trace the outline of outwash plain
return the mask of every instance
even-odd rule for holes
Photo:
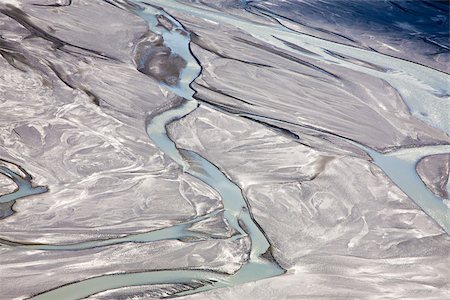
[[[450,299],[450,56],[449,1],[289,0],[142,0],[0,0],[0,299],[224,299]]]

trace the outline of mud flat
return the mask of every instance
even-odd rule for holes
[[[415,10],[406,4],[389,4],[388,19],[375,14],[370,27],[357,26],[359,3],[342,6],[345,14],[333,20],[315,14],[325,9],[322,2],[258,1],[58,1],[37,0],[0,2],[0,107],[1,193],[0,247],[2,296],[11,299],[96,299],[181,297],[186,299],[347,298],[374,298],[443,299],[450,297],[448,262],[450,255],[448,188],[449,118],[450,75],[444,63],[448,53],[436,30],[417,23],[405,15]],[[441,8],[428,5],[425,12],[432,22],[449,24]],[[399,30],[380,36],[380,27]],[[366,7],[367,11],[377,11],[377,3]],[[426,57],[425,51],[440,51]],[[401,23],[389,27],[395,18]],[[407,40],[412,30],[418,34]]]

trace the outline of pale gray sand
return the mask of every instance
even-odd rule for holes
[[[412,29],[403,23],[403,33],[382,36],[379,28],[344,23],[345,18],[337,15],[334,23],[313,16],[326,2],[309,1],[310,15],[302,15],[285,7],[289,2],[203,1],[146,1],[156,7],[128,1],[90,1],[0,1],[0,158],[18,165],[5,164],[4,174],[31,174],[29,190],[48,187],[48,192],[21,198],[12,195],[16,185],[5,176],[0,177],[0,188],[5,201],[0,208],[6,218],[0,221],[1,299],[22,299],[39,294],[38,299],[126,299],[135,297],[147,299],[176,296],[201,299],[231,299],[390,298],[444,299],[450,297],[448,278],[450,208],[444,200],[448,186],[449,80],[446,48],[409,35]],[[442,7],[437,7],[435,24],[439,23]]]
[[[450,154],[436,154],[438,155],[429,156],[422,159],[420,161],[417,165],[417,172],[422,180],[434,194],[444,199],[449,199],[449,192],[447,188],[448,183],[449,179],[450,158]]]

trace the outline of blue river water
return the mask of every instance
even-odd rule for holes
[[[236,273],[231,275],[205,270],[170,270],[101,276],[66,285],[36,296],[32,299],[79,299],[104,291],[123,287],[165,283],[181,283],[206,282],[202,286],[194,290],[180,292],[177,296],[223,287],[235,285],[280,275],[285,272],[274,260],[270,259],[270,244],[264,233],[251,214],[249,206],[238,185],[231,181],[222,170],[195,152],[179,148],[167,134],[167,125],[189,114],[199,106],[190,85],[200,73],[201,69],[189,48],[190,40],[189,33],[173,18],[163,11],[136,1],[131,1],[142,8],[135,11],[138,15],[147,21],[152,31],[162,35],[166,46],[170,47],[174,53],[182,57],[187,63],[181,74],[179,84],[175,86],[160,85],[184,99],[180,105],[166,111],[148,120],[145,129],[150,139],[185,172],[206,183],[220,195],[223,202],[224,216],[228,224],[238,233],[232,239],[247,238],[251,240],[251,247],[248,260]],[[415,89],[419,92],[413,96],[406,93],[410,86],[419,86],[425,83],[431,88],[436,90],[444,88],[444,93],[450,93],[449,78],[429,69],[396,59],[390,58],[361,49],[357,49],[297,33],[280,26],[254,24],[228,16],[192,8],[169,0],[163,3],[167,6],[215,21],[230,23],[278,47],[296,52],[275,38],[279,36],[312,52],[317,54],[329,63],[344,65],[349,68],[384,79],[395,87],[402,95],[414,115],[445,132],[450,133],[450,125],[446,122],[448,103],[444,103],[439,97],[433,98],[420,88]],[[450,153],[450,145],[430,146],[397,150],[387,153],[380,153],[365,146],[351,142],[370,155],[374,163],[384,171],[387,176],[448,233],[450,232],[450,208],[424,185],[416,173],[415,166],[420,159],[428,155]],[[120,238],[67,245],[16,245],[21,248],[40,250],[65,251],[87,249],[123,243],[136,243],[192,237],[202,237],[186,229],[192,224],[218,213],[214,212],[209,215],[199,217],[165,229]],[[0,167],[0,173],[9,177],[18,185],[18,191],[0,197],[0,203],[6,203],[30,195],[46,192],[46,187],[33,187],[29,180],[4,167]],[[384,73],[358,65],[353,65],[328,54],[326,49],[381,66],[388,66],[399,71],[392,73]],[[171,31],[157,25],[156,14],[162,14],[176,26]],[[423,78],[424,82],[415,82],[411,78]],[[147,1],[158,5],[157,1]]]

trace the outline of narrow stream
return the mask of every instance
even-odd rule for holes
[[[202,9],[172,0],[164,1],[164,7],[219,23],[230,24],[259,39],[280,48],[300,55],[322,60],[329,64],[341,65],[346,68],[379,78],[391,84],[398,92],[409,108],[412,115],[450,135],[450,102],[441,95],[450,95],[450,75],[427,67],[372,51],[336,43],[294,31],[281,25],[269,25],[253,22],[216,11]],[[421,209],[435,220],[446,232],[450,235],[450,207],[445,204],[444,200],[433,194],[420,179],[415,170],[415,166],[420,159],[431,154],[450,153],[450,145],[413,147],[407,151],[414,154],[415,159],[398,154],[394,151],[384,154],[373,150],[365,146],[349,141],[368,153],[373,159],[374,163],[384,171],[386,175],[408,195]],[[380,67],[376,69],[341,59],[339,56],[330,53],[340,54]],[[283,40],[308,50],[312,55],[288,46]],[[146,2],[157,4],[155,0],[149,0]],[[402,153],[407,150],[401,150],[397,152]]]
[[[189,86],[200,73],[201,69],[189,48],[190,39],[189,34],[176,20],[166,13],[151,6],[142,6],[141,1],[131,0],[142,8],[135,13],[147,21],[152,31],[162,35],[166,45],[187,62],[177,86],[161,85],[184,98],[182,104],[158,115],[147,121],[146,130],[150,139],[186,173],[206,183],[220,195],[223,202],[223,211],[227,223],[238,233],[231,239],[250,238],[251,248],[247,261],[236,273],[231,275],[205,270],[162,270],[138,273],[106,275],[88,279],[73,283],[36,295],[31,299],[79,299],[108,290],[131,286],[171,283],[202,283],[200,287],[175,294],[175,297],[223,287],[231,286],[280,275],[285,272],[270,256],[270,244],[262,230],[253,218],[246,200],[240,188],[212,163],[193,151],[178,148],[167,134],[167,125],[187,115],[196,109],[200,103],[193,98],[194,92]],[[349,68],[384,79],[395,87],[404,98],[414,115],[448,133],[450,129],[446,113],[448,106],[436,93],[450,82],[449,77],[431,69],[364,50],[336,44],[293,32],[281,26],[268,26],[246,22],[239,19],[202,10],[168,0],[163,3],[172,8],[213,20],[232,24],[276,46],[292,52],[297,52],[274,37],[277,36],[319,55],[329,63],[342,64]],[[442,199],[430,192],[417,175],[415,165],[423,157],[434,154],[450,152],[450,146],[432,146],[399,150],[385,154],[379,153],[362,145],[356,144],[372,157],[375,164],[381,168],[392,181],[412,199],[448,233],[450,232],[450,208],[446,206]],[[217,211],[207,215],[198,217],[180,224],[159,230],[120,238],[65,245],[27,245],[11,242],[4,245],[35,250],[72,251],[132,242],[137,243],[191,237],[207,239],[205,235],[189,231],[189,226],[218,213]],[[47,191],[44,187],[32,187],[30,181],[4,167],[0,167],[0,173],[10,177],[19,187],[17,192],[0,197],[0,203],[5,203],[22,197]],[[345,61],[327,53],[327,49],[394,70],[395,72],[385,73]],[[176,26],[170,31],[158,25],[156,14],[163,15]],[[406,94],[410,85],[419,92],[415,95]],[[442,92],[450,93],[450,87]],[[158,6],[157,1],[148,1]],[[302,52],[297,53],[301,55],[308,55]]]
[[[1,161],[7,164],[13,165],[22,172],[25,176],[22,176],[13,171],[9,168],[5,166],[0,166],[0,173],[8,177],[15,183],[17,187],[15,191],[11,193],[0,196],[0,220],[9,216],[13,214],[14,212],[12,208],[16,200],[33,195],[44,193],[48,191],[48,188],[43,186],[33,186],[32,181],[32,176],[21,167],[17,165],[10,162],[4,160],[0,160]]]
[[[247,262],[233,275],[226,275],[211,271],[199,270],[170,270],[147,272],[132,274],[123,274],[102,276],[67,285],[38,295],[31,299],[80,299],[103,291],[130,286],[146,285],[168,283],[181,283],[208,282],[198,288],[178,293],[177,296],[254,281],[283,274],[285,272],[274,260],[270,259],[270,244],[263,232],[253,218],[240,188],[233,182],[213,164],[193,151],[180,149],[176,145],[167,134],[166,125],[187,115],[198,107],[198,102],[192,97],[194,92],[189,85],[200,73],[201,69],[189,49],[189,35],[178,22],[164,12],[151,7],[147,7],[137,13],[148,22],[150,27],[153,31],[162,35],[167,46],[187,61],[186,67],[181,74],[182,78],[179,85],[175,87],[164,86],[185,99],[181,105],[166,111],[154,117],[148,121],[146,129],[151,140],[167,155],[181,167],[183,171],[201,180],[218,192],[223,202],[224,216],[228,225],[238,232],[232,239],[248,237],[251,242],[251,248]],[[27,248],[45,250],[74,250],[85,249],[127,242],[143,242],[190,237],[193,233],[186,230],[186,226],[197,221],[203,220],[206,216],[201,216],[187,223],[148,233],[130,236],[124,238],[67,245],[41,245],[19,246]],[[155,14],[163,14],[177,26],[170,31],[156,25]]]
[[[362,149],[368,153],[372,158],[374,163],[381,168],[388,177],[417,204],[426,213],[432,218],[450,235],[450,207],[447,206],[444,200],[430,191],[420,178],[416,171],[416,164],[424,157],[436,154],[450,153],[450,145],[442,145],[403,149],[384,154],[375,151],[361,145],[357,145]]]

